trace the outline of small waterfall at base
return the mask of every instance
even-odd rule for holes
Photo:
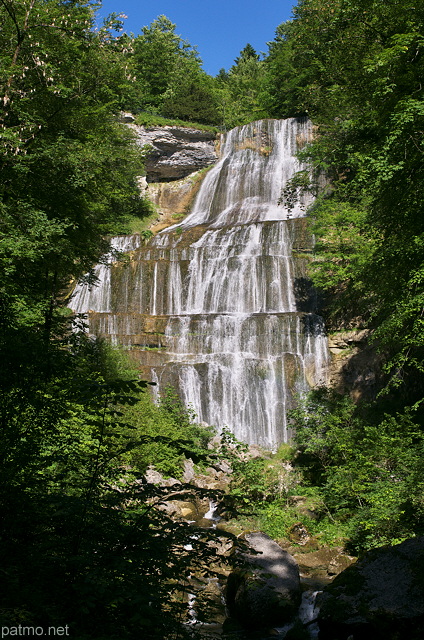
[[[220,161],[206,174],[190,215],[180,224],[167,228],[145,245],[137,236],[113,239],[113,247],[129,252],[130,261],[98,267],[99,287],[77,287],[71,306],[75,312],[89,313],[90,332],[108,336],[115,343],[130,346],[144,373],[148,371],[161,389],[170,384],[175,387],[185,403],[193,408],[200,422],[230,429],[239,440],[271,448],[288,439],[287,410],[292,407],[296,396],[316,384],[324,382],[327,348],[322,320],[314,314],[314,296],[306,275],[307,253],[312,244],[305,225],[304,210],[311,201],[311,196],[303,196],[291,211],[278,204],[281,191],[296,171],[302,168],[295,154],[309,140],[312,125],[305,119],[259,121],[233,130],[222,137]]]

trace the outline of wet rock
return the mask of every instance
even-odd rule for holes
[[[187,214],[190,210],[194,199],[206,174],[202,171],[198,171],[187,176],[181,179],[165,182],[150,183],[144,178],[145,184],[144,191],[151,202],[155,205],[158,215],[156,221],[149,227],[154,234],[165,228],[179,223]],[[141,191],[143,191],[143,185],[140,178],[139,183]]]
[[[176,501],[176,505],[180,512],[182,518],[190,521],[194,521],[198,519],[199,515],[198,510],[195,504],[191,502],[185,501],[177,502]]]
[[[259,532],[245,535],[245,539],[252,552],[242,554],[244,564],[242,568],[230,574],[227,584],[226,593],[227,604],[231,615],[248,628],[260,628],[288,622],[295,616],[301,599],[301,593],[298,566],[294,559],[275,542],[265,534]]]
[[[339,553],[332,558],[328,565],[327,570],[329,575],[337,575],[353,564],[355,562],[355,558],[351,556],[341,553]]]
[[[335,577],[349,566],[355,562],[355,558],[344,553],[342,547],[323,548],[305,553],[302,548],[302,553],[296,552],[292,554],[298,563],[303,583],[308,585],[313,589],[317,589],[321,590],[323,586],[329,584]]]
[[[222,599],[222,589],[217,579],[209,579],[204,587],[197,592],[195,607],[197,620],[209,623],[223,623],[225,620],[225,611]]]
[[[326,587],[320,599],[320,610],[318,618],[320,629],[320,640],[404,640],[421,640],[424,636],[424,537],[417,537],[392,547],[382,547],[368,552],[357,562],[338,575],[330,586]]]
[[[306,545],[309,541],[311,539],[311,535],[304,524],[300,522],[297,522],[290,527],[288,534],[289,538],[291,541],[301,545]]]
[[[355,561],[354,557],[344,554],[340,547],[334,548],[325,548],[308,553],[296,554],[295,558],[300,566],[308,568],[328,569],[329,574],[337,574],[348,567]]]

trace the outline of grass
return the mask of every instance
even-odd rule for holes
[[[169,119],[162,116],[146,113],[140,113],[135,118],[136,124],[142,126],[178,126],[188,128],[192,128],[200,130],[208,131],[216,135],[219,131],[218,127],[179,120]]]
[[[291,543],[295,547],[299,546],[299,550],[305,549],[302,545],[290,540],[290,531],[293,526],[300,523],[306,528],[311,537],[310,541],[305,550],[311,551],[311,547],[315,544],[317,548],[325,547],[344,546],[348,538],[347,531],[347,524],[338,522],[322,514],[318,520],[309,517],[295,506],[290,505],[283,500],[261,505],[256,505],[256,512],[249,515],[240,515],[226,523],[231,530],[238,535],[242,532],[259,530],[265,533],[275,540],[284,540]]]
[[[148,215],[144,217],[139,217],[135,216],[129,219],[128,224],[128,234],[138,234],[149,230],[150,228],[158,218],[158,213],[154,205],[152,203],[152,212]]]

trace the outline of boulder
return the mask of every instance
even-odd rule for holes
[[[135,117],[129,112],[121,111],[120,114],[120,121],[127,124],[128,123],[134,123],[135,121]]]
[[[217,154],[215,150],[215,142],[216,136],[213,132],[178,126],[167,126],[161,127],[157,126],[145,127],[130,123],[129,126],[136,132],[138,145],[142,147],[147,145],[149,149],[145,161],[145,166],[148,182],[164,182],[183,178],[199,170],[214,164],[217,160]]]
[[[297,612],[301,599],[301,592],[298,566],[292,556],[265,534],[259,532],[245,535],[245,539],[252,552],[242,553],[243,566],[228,577],[226,592],[226,600],[230,614],[248,628],[264,628],[289,622],[293,619]]]
[[[404,640],[416,640],[424,638],[424,537],[417,537],[392,547],[383,547],[369,551],[361,559],[338,575],[330,585],[325,588],[320,598],[318,619],[320,630],[320,640]]]

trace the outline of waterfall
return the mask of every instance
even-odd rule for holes
[[[307,253],[311,242],[305,229],[304,211],[312,198],[306,194],[290,212],[278,203],[282,188],[301,166],[295,155],[311,135],[311,124],[305,119],[259,121],[233,130],[222,137],[219,161],[206,175],[191,212],[182,223],[165,229],[144,246],[136,236],[114,239],[113,248],[131,253],[127,263],[110,263],[97,266],[98,287],[78,286],[71,305],[76,312],[89,314],[91,332],[109,336],[113,342],[130,346],[141,367],[158,381],[159,390],[168,384],[175,386],[185,403],[193,408],[201,422],[228,428],[241,440],[271,448],[290,437],[286,414],[298,395],[325,379],[327,348],[322,320],[314,314],[314,297],[306,276]]]

